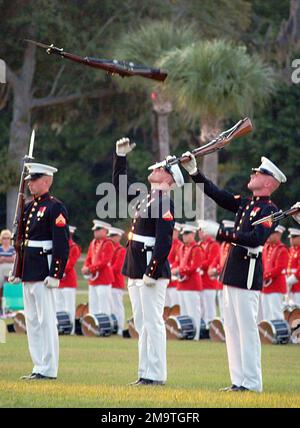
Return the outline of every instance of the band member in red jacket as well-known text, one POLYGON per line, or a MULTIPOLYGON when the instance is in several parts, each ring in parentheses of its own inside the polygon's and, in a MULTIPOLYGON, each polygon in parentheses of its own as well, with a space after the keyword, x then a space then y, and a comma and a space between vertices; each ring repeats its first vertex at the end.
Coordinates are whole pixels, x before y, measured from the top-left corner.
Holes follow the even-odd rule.
POLYGON ((116 316, 118 323, 118 335, 122 335, 124 329, 125 317, 125 311, 124 307, 123 300, 125 285, 125 278, 122 273, 122 269, 124 262, 126 254, 126 250, 120 243, 122 237, 124 233, 122 229, 111 227, 109 230, 109 237, 114 245, 114 251, 111 264, 112 269, 114 277, 112 285, 112 313, 116 316))
POLYGON ((289 252, 289 258, 287 270, 287 285, 290 291, 291 301, 295 304, 300 305, 300 229, 294 228, 289 228, 289 235, 291 246, 289 252))
POLYGON ((56 291, 55 297, 56 305, 56 312, 62 311, 67 312, 70 316, 70 320, 73 326, 71 334, 74 334, 75 330, 75 320, 76 300, 77 276, 75 266, 81 254, 81 250, 80 247, 73 239, 76 228, 73 226, 69 226, 70 239, 69 240, 69 256, 62 279, 60 280, 59 287, 56 291))
POLYGON ((111 305, 111 289, 114 278, 111 263, 114 251, 114 245, 111 240, 107 238, 108 231, 111 225, 105 222, 98 220, 93 220, 94 225, 92 229, 94 232, 94 238, 91 242, 89 247, 87 256, 82 269, 82 274, 89 279, 89 312, 95 314, 104 313, 108 315, 112 314, 111 305))
POLYGON ((168 259, 170 265, 171 271, 171 280, 169 283, 166 293, 166 297, 165 306, 171 307, 177 304, 180 305, 179 298, 177 287, 178 283, 179 267, 179 251, 182 245, 182 241, 178 238, 181 230, 182 225, 176 222, 175 223, 173 234, 172 246, 171 248, 168 259))
POLYGON ((217 271, 214 266, 219 263, 220 255, 220 244, 216 241, 208 234, 206 234, 200 227, 198 234, 200 240, 199 245, 203 249, 204 258, 201 265, 202 275, 203 292, 201 294, 203 312, 202 317, 207 325, 210 321, 216 317, 216 299, 217 291, 219 287, 219 282, 217 278, 217 271))
POLYGON ((284 244, 280 241, 285 228, 280 225, 276 227, 275 232, 270 235, 264 247, 262 255, 263 263, 263 287, 261 296, 262 308, 262 315, 264 320, 275 320, 284 318, 282 309, 284 296, 286 292, 286 277, 285 277, 289 256, 288 251, 284 244))
POLYGON ((196 331, 195 340, 199 339, 201 320, 201 293, 203 289, 201 275, 201 267, 204 256, 203 251, 195 240, 197 229, 194 225, 186 224, 182 226, 183 244, 179 250, 179 272, 180 278, 178 282, 178 287, 180 299, 180 311, 181 315, 188 315, 193 319, 196 331))

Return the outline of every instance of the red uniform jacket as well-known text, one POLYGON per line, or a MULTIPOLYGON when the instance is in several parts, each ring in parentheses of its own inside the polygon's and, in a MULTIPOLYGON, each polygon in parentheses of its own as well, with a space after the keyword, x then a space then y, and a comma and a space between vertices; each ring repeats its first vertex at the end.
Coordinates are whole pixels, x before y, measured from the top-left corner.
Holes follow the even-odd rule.
MULTIPOLYGON (((179 250, 183 244, 179 239, 174 239, 172 242, 172 246, 169 254, 168 259, 170 266, 171 270, 179 266, 179 250)), ((177 287, 178 285, 178 281, 174 281, 170 280, 168 287, 177 287)))
POLYGON ((201 275, 200 271, 203 258, 204 258, 203 251, 195 241, 187 245, 182 245, 179 249, 179 272, 180 276, 185 279, 182 281, 178 281, 178 285, 177 289, 187 291, 200 291, 203 289, 201 275))
POLYGON ((92 276, 89 280, 89 285, 93 286, 100 285, 112 285, 114 278, 111 263, 114 251, 114 245, 110 239, 106 238, 99 240, 93 239, 89 247, 87 256, 84 265, 86 267, 91 271, 92 276))
POLYGON ((111 263, 114 279, 112 286, 114 288, 124 289, 125 287, 125 279, 123 275, 122 274, 122 269, 124 262, 126 254, 126 249, 118 243, 113 245, 115 246, 114 251, 111 263))
POLYGON ((81 250, 79 245, 75 243, 72 239, 69 239, 69 255, 67 263, 64 272, 63 277, 60 281, 59 288, 66 288, 64 287, 72 288, 76 288, 78 284, 77 283, 77 274, 75 268, 76 263, 81 254, 81 250))
POLYGON ((272 244, 266 243, 264 247, 262 255, 263 265, 263 273, 264 285, 261 292, 268 294, 269 293, 286 293, 286 279, 285 275, 288 264, 289 254, 287 249, 283 243, 279 242, 278 244, 272 244))
POLYGON ((200 246, 203 250, 204 254, 204 258, 202 262, 201 268, 203 272, 202 277, 203 289, 212 289, 216 290, 220 288, 219 285, 219 281, 215 278, 211 278, 208 274, 209 269, 215 268, 217 271, 216 265, 220 264, 219 263, 220 257, 220 244, 214 240, 210 236, 206 241, 200 242, 200 246))
POLYGON ((288 275, 295 274, 296 278, 297 277, 298 281, 297 283, 293 285, 291 291, 294 292, 300 292, 300 246, 294 246, 290 248, 289 253, 289 258, 287 272, 288 275))

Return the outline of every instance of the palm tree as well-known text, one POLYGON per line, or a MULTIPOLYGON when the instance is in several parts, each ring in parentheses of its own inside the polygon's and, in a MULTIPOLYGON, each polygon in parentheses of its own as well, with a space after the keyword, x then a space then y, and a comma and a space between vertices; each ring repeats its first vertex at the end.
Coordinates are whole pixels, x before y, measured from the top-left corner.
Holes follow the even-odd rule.
MULTIPOLYGON (((156 66, 158 62, 166 53, 175 47, 180 49, 190 44, 195 38, 196 31, 193 26, 178 26, 166 21, 161 21, 157 22, 150 22, 136 30, 123 35, 119 41, 114 52, 116 57, 131 61, 137 64, 143 64, 151 66, 156 66)), ((153 123, 153 150, 158 160, 161 160, 169 154, 170 150, 168 122, 168 116, 173 110, 171 99, 167 96, 165 91, 167 84, 155 83, 146 79, 126 79, 117 81, 124 91, 144 89, 152 101, 153 123)))
MULTIPOLYGON (((204 144, 220 133, 222 123, 225 119, 243 115, 251 115, 254 107, 262 105, 274 89, 274 75, 271 68, 263 64, 258 57, 249 55, 244 46, 237 46, 221 40, 213 41, 199 41, 181 49, 174 49, 166 54, 159 65, 171 71, 168 80, 168 92, 177 108, 185 113, 188 120, 200 122, 200 145, 204 144)), ((203 158, 202 170, 207 176, 216 183, 218 179, 218 153, 216 152, 203 158)), ((216 219, 216 207, 213 201, 205 198, 205 218, 216 219)))

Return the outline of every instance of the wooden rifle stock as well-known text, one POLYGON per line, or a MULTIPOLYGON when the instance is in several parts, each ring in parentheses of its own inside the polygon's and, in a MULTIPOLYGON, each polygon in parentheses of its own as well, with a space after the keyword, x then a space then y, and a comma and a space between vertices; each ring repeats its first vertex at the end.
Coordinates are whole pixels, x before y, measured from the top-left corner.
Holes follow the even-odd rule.
POLYGON ((72 61, 80 63, 88 66, 94 68, 101 69, 111 74, 117 74, 123 77, 138 76, 154 80, 163 82, 167 77, 167 73, 156 68, 151 68, 141 65, 137 65, 131 62, 122 61, 114 60, 100 59, 87 56, 83 57, 73 54, 66 52, 64 52, 63 48, 58 48, 52 45, 48 45, 38 42, 32 41, 34 40, 25 39, 26 42, 33 44, 37 46, 46 49, 47 54, 55 54, 68 59, 72 61))

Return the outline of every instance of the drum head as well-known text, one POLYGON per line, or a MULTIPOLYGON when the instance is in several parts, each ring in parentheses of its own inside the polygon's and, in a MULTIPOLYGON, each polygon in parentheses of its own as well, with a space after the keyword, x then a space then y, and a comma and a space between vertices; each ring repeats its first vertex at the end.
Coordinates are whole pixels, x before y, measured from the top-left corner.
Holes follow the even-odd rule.
POLYGON ((163 315, 163 319, 165 320, 169 317, 170 313, 170 309, 172 309, 168 306, 165 306, 164 308, 163 315))
POLYGON ((76 319, 80 319, 84 317, 88 312, 88 303, 83 304, 83 302, 76 307, 75 317, 76 319))
POLYGON ((225 332, 222 320, 220 318, 216 318, 212 320, 209 325, 209 336, 212 341, 219 342, 225 342, 225 332))
POLYGON ((92 314, 86 314, 82 319, 81 325, 81 329, 84 336, 93 337, 98 336, 100 335, 99 330, 99 326, 98 321, 94 315, 92 314))
POLYGON ((170 309, 169 316, 179 316, 180 314, 180 307, 177 303, 176 305, 173 305, 170 309))
POLYGON ((296 307, 289 313, 288 322, 291 328, 293 324, 298 319, 300 324, 300 308, 296 307))
POLYGON ((21 311, 17 312, 14 318, 14 328, 16 333, 22 334, 26 334, 26 323, 25 318, 24 311, 21 311))
POLYGON ((287 322, 291 311, 291 306, 287 305, 283 307, 284 318, 287 322))
POLYGON ((134 321, 133 317, 129 319, 128 320, 128 327, 129 333, 131 338, 138 339, 139 336, 137 331, 136 330, 134 325, 134 321))
POLYGON ((259 332, 261 343, 266 344, 272 344, 276 343, 276 333, 272 324, 268 321, 261 321, 258 325, 259 332))
POLYGON ((166 329, 167 339, 172 340, 177 340, 182 338, 181 329, 180 331, 180 326, 176 317, 172 316, 165 321, 166 329))

